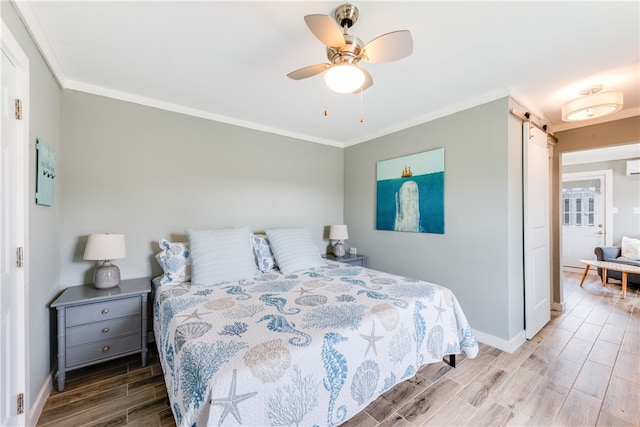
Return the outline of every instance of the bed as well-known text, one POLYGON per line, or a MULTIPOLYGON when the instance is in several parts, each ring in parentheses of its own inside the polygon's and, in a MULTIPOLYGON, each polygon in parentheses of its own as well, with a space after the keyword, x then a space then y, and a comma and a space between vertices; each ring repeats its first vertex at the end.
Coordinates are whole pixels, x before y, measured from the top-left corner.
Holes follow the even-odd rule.
MULTIPOLYGON (((182 273, 167 277, 171 243, 164 241, 164 276, 154 281, 154 332, 172 411, 178 426, 233 425, 338 425, 356 414, 392 386, 413 376, 422 365, 441 361, 445 355, 463 354, 471 359, 478 353, 478 344, 456 298, 450 290, 435 284, 324 259, 314 253, 312 266, 291 271, 285 256, 279 258, 275 245, 267 245, 272 238, 267 229, 267 237, 250 247, 255 270, 249 279, 204 281, 201 266, 209 266, 213 254, 200 258, 201 244, 190 232, 190 243, 179 248, 182 273), (272 263, 261 260, 259 244, 267 247, 272 263), (191 262, 192 274, 184 273, 184 259, 191 262)), ((295 260, 305 253, 296 248, 290 258, 295 260)), ((229 240, 224 238, 225 250, 229 248, 229 240)), ((221 244, 218 239, 210 247, 221 244)), ((285 239, 289 248, 291 240, 285 239)))

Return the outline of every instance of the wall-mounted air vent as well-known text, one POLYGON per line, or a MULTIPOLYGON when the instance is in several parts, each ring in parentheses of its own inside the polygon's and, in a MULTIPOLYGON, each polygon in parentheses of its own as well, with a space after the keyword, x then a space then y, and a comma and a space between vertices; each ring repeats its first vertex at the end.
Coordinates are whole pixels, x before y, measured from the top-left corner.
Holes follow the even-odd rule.
POLYGON ((634 175, 640 175, 640 159, 635 159, 637 160, 628 160, 626 166, 626 174, 627 176, 634 175))

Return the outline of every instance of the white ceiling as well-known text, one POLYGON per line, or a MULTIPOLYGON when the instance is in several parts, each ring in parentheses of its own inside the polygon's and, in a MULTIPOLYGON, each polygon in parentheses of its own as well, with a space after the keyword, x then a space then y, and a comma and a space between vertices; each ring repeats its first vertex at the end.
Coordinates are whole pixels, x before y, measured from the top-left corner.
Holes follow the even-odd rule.
POLYGON ((360 123, 360 95, 325 93, 321 75, 297 82, 286 77, 287 73, 302 67, 327 61, 324 46, 310 32, 302 18, 308 14, 331 14, 341 1, 276 2, 270 1, 157 1, 17 1, 15 5, 63 88, 93 93, 330 145, 346 146, 368 140, 510 94, 549 124, 552 132, 577 126, 560 121, 561 104, 577 97, 581 88, 600 83, 607 90, 624 92, 625 109, 603 120, 612 120, 640 114, 640 1, 505 2, 357 1, 361 16, 350 31, 366 43, 381 34, 400 29, 410 30, 414 40, 414 54, 402 60, 381 64, 360 63, 373 75, 374 85, 364 92, 362 100, 364 123, 360 123))

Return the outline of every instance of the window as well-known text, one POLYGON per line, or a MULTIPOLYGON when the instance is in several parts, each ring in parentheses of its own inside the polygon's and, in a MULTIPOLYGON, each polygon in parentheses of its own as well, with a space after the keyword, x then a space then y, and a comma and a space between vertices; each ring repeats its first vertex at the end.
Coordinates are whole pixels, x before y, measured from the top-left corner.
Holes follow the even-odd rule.
POLYGON ((586 226, 593 227, 595 224, 595 201, 596 187, 590 187, 586 188, 579 187, 575 188, 563 188, 562 193, 562 210, 563 226, 586 226))

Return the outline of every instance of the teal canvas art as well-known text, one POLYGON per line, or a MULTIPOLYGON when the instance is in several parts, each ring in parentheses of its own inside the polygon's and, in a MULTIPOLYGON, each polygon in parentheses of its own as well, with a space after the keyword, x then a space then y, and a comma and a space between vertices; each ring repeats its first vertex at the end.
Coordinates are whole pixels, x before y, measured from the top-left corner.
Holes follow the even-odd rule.
POLYGON ((377 192, 376 215, 376 229, 398 231, 444 234, 444 148, 377 162, 377 192))

